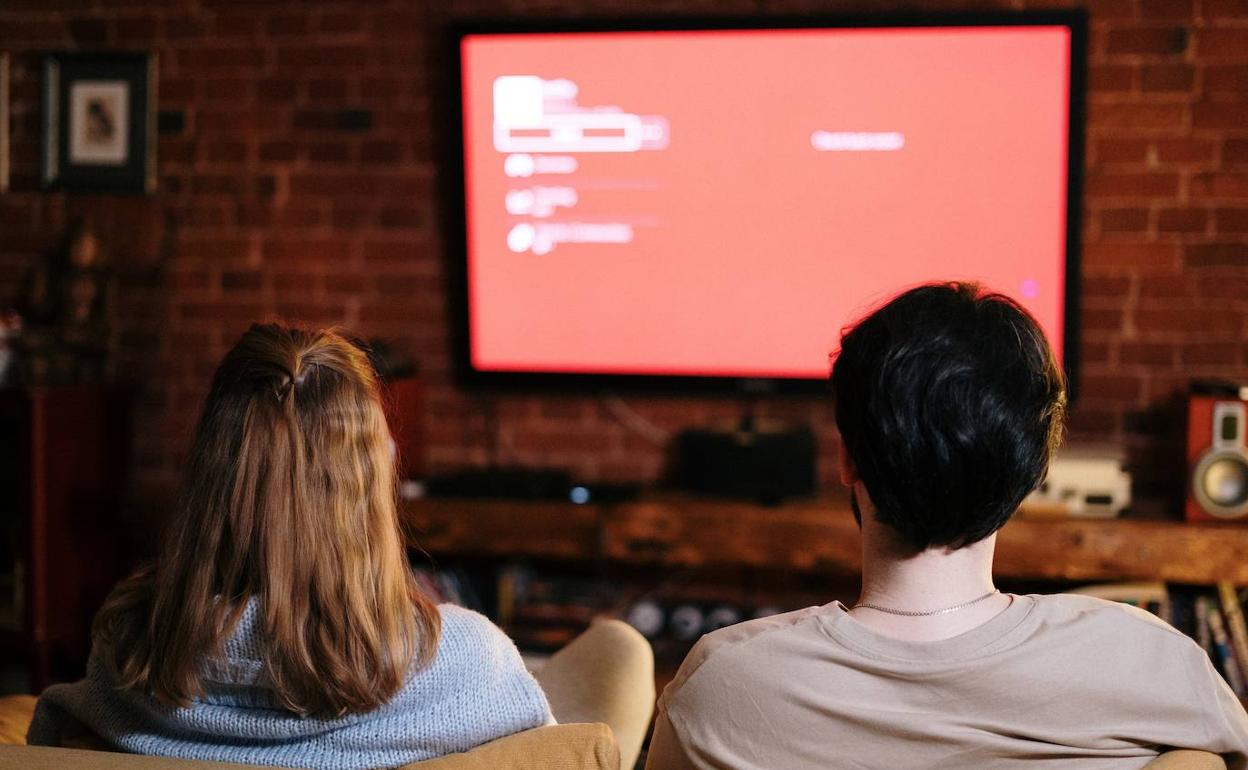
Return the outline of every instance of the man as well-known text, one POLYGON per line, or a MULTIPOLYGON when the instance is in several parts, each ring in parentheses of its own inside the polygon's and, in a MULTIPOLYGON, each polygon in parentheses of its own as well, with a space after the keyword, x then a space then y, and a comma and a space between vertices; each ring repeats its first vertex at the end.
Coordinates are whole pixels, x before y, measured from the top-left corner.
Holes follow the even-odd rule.
POLYGON ((841 482, 849 488, 863 538, 862 594, 853 608, 836 603, 727 627, 700 640, 661 699, 648 764, 654 770, 799 770, 809 768, 1141 768, 1168 747, 1201 749, 1224 755, 1232 770, 1243 769, 1248 751, 1248 716, 1197 644, 1143 611, 1086 597, 1009 595, 994 589, 991 571, 996 532, 1042 479, 1061 435, 1065 408, 1064 379, 1036 322, 1012 300, 963 284, 921 286, 898 297, 845 333, 832 373, 841 482))

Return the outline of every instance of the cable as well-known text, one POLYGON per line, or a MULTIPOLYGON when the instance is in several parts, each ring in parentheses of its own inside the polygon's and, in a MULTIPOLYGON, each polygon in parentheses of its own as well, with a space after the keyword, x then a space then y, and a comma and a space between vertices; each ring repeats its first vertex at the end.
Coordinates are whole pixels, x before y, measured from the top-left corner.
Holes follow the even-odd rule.
POLYGON ((604 408, 625 427, 653 444, 660 446, 665 446, 671 441, 671 435, 669 431, 657 425, 629 406, 616 394, 609 392, 603 392, 600 397, 604 408))

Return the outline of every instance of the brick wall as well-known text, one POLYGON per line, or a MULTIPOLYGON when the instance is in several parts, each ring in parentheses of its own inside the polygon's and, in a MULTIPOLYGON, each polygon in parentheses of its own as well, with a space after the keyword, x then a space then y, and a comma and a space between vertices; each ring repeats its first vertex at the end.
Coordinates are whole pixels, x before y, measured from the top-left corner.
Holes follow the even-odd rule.
MULTIPOLYGON (((118 368, 141 382, 136 473, 141 488, 161 488, 174 478, 213 365, 251 320, 273 314, 314 323, 340 323, 364 336, 386 338, 421 361, 428 388, 430 463, 438 469, 483 462, 491 451, 490 413, 497 419, 497 451, 503 460, 567 465, 588 478, 654 478, 663 466, 663 449, 629 424, 637 415, 665 430, 737 415, 742 404, 734 398, 623 396, 624 405, 595 395, 471 397, 451 386, 434 143, 437 31, 448 18, 507 15, 840 12, 889 8, 888 2, 843 3, 773 0, 595 2, 566 0, 446 2, 229 2, 221 0, 4 0, 0 5, 0 49, 13 53, 13 191, 0 196, 0 303, 9 300, 32 261, 53 248, 68 220, 86 215, 104 235, 119 273, 113 323, 118 368), (38 52, 50 49, 152 49, 160 55, 159 109, 183 114, 186 127, 159 139, 160 189, 153 197, 93 197, 38 193, 38 52)), ((1077 436, 1126 441, 1137 464, 1141 492, 1154 494, 1176 479, 1173 396, 1191 375, 1248 376, 1248 0, 1094 0, 1092 10, 1085 245, 1083 397, 1071 426, 1077 436)), ((809 418, 826 433, 830 417, 822 399, 762 401, 762 414, 809 418)), ((949 9, 1021 7, 1023 3, 910 3, 949 9)), ((825 453, 820 473, 830 479, 831 463, 825 453)))

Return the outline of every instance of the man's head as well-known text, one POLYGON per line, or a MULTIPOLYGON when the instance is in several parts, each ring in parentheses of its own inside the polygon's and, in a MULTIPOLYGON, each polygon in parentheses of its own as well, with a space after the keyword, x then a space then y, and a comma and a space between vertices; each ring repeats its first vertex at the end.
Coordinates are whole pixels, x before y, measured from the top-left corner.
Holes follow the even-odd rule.
POLYGON ((1066 401, 1064 379, 1044 336, 1034 319, 1014 301, 1002 295, 985 293, 975 284, 950 283, 921 286, 904 293, 844 332, 831 375, 836 418, 850 465, 874 504, 876 520, 894 530, 905 543, 920 550, 935 546, 958 548, 977 542, 999 529, 1043 478, 1063 428, 1066 401))

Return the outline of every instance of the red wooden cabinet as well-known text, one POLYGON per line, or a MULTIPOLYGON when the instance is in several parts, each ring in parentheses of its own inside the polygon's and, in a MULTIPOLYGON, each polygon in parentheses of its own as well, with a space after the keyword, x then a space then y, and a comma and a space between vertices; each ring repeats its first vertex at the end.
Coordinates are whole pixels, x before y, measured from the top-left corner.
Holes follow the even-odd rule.
POLYGON ((130 456, 131 420, 131 391, 121 386, 49 386, 0 391, 0 550, 0 650, 27 658, 34 693, 56 679, 80 676, 88 653, 90 621, 126 566, 122 513, 130 456))

